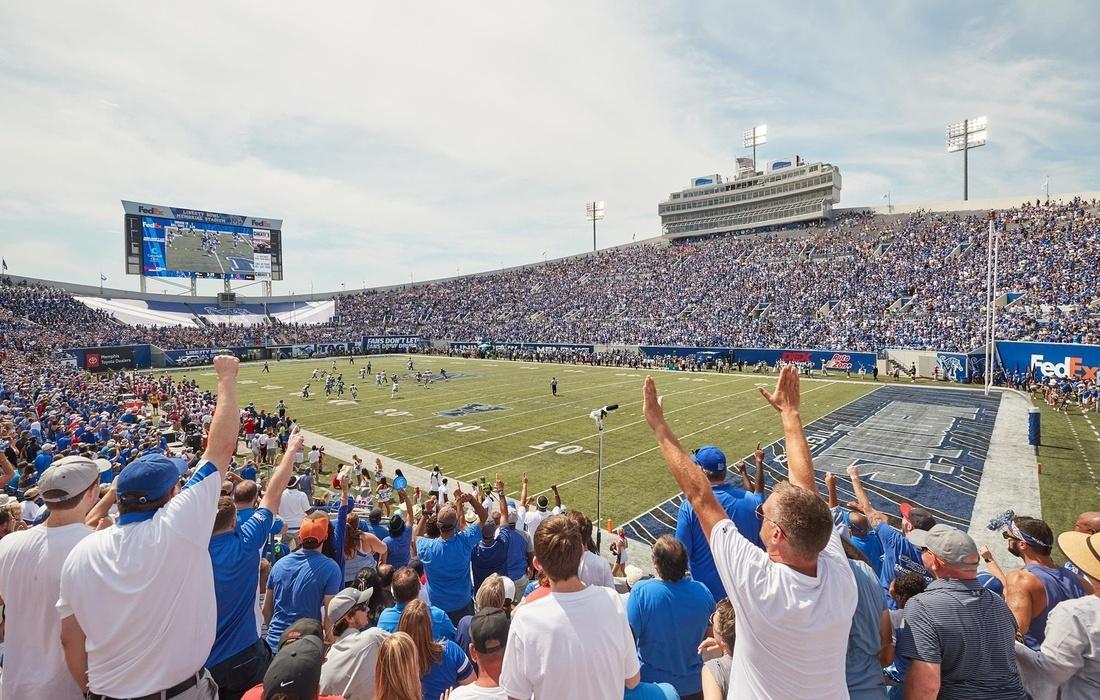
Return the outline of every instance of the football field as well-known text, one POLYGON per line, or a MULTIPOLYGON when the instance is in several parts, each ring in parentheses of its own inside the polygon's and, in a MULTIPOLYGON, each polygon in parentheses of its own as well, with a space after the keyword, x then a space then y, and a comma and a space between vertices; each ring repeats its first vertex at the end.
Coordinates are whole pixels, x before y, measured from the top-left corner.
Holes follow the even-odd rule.
MULTIPOLYGON (((609 404, 620 404, 604 423, 603 515, 618 524, 628 522, 635 535, 648 540, 662 532, 678 493, 640 412, 643 370, 422 356, 413 356, 416 369, 446 370, 451 379, 419 387, 406 367, 408 356, 369 356, 372 372, 398 373, 401 392, 392 400, 389 384, 378 388, 372 375, 361 381, 357 373, 369 358, 336 359, 347 385, 358 383, 360 398, 323 396, 323 381, 309 379, 314 368, 330 369, 332 359, 271 363, 271 373, 261 373, 262 363, 243 364, 239 379, 240 402, 253 401, 258 409, 273 410, 280 398, 288 404, 288 415, 315 432, 424 469, 438 463, 446 476, 467 484, 480 477, 504 479, 509 495, 518 495, 522 475, 528 475, 530 495, 545 493, 556 483, 567 506, 595 515, 599 440, 591 410, 609 404), (310 380, 313 397, 302 400, 299 390, 310 380), (558 397, 551 396, 551 377, 559 379, 558 397)), ((841 473, 849 463, 863 464, 867 486, 878 506, 894 513, 899 499, 936 507, 947 519, 960 523, 968 521, 997 405, 976 392, 847 379, 841 375, 828 379, 804 379, 802 409, 818 467, 841 473)), ((765 446, 769 485, 785 474, 779 418, 758 393, 758 386, 773 387, 776 375, 658 372, 654 373, 671 424, 688 450, 707 444, 721 446, 731 464, 750 455, 758 442, 765 446)), ((215 388, 214 373, 205 368, 189 372, 203 387, 215 388)), ((849 497, 845 478, 840 479, 842 500, 849 497)))
POLYGON ((253 247, 248 239, 237 242, 231 234, 222 234, 217 252, 213 257, 209 255, 201 248, 202 238, 198 231, 178 234, 167 248, 167 266, 171 269, 216 274, 239 273, 252 273, 253 247))

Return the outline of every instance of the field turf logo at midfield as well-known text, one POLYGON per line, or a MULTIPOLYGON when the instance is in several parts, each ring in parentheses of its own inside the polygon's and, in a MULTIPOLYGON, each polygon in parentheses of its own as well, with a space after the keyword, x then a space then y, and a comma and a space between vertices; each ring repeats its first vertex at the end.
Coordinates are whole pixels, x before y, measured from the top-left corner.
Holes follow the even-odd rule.
POLYGON ((506 406, 482 404, 483 403, 468 403, 458 408, 442 411, 435 414, 441 416, 455 418, 475 414, 497 411, 507 410, 506 406))

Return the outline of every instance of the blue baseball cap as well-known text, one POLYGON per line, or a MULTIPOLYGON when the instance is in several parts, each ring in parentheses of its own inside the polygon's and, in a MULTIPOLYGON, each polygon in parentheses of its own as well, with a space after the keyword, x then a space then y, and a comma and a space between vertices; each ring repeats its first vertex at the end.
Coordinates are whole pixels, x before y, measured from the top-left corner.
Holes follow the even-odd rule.
POLYGON ((159 499, 168 494, 188 468, 186 460, 179 458, 171 458, 159 453, 151 453, 139 457, 124 468, 118 476, 116 490, 121 504, 136 505, 159 499))
POLYGON ((705 471, 714 473, 726 470, 727 466, 726 458, 724 454, 719 448, 709 445, 705 445, 696 450, 692 455, 692 461, 699 466, 705 471))

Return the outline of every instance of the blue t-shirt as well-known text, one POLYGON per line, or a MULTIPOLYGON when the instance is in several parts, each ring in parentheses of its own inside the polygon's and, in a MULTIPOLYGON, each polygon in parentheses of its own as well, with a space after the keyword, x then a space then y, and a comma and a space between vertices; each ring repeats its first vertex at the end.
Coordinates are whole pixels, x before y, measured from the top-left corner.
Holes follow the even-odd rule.
POLYGON ((411 558, 410 548, 412 535, 412 529, 407 526, 399 537, 393 537, 388 535, 383 538, 383 542, 387 548, 387 563, 393 566, 395 569, 408 564, 411 558))
POLYGON ((498 536, 505 540, 508 544, 506 563, 507 576, 516 582, 526 575, 528 567, 527 554, 527 539, 515 527, 505 526, 499 529, 498 536))
POLYGON ((489 575, 496 573, 502 576, 507 575, 507 566, 508 544, 499 531, 494 539, 487 542, 483 539, 473 550, 471 558, 471 566, 473 577, 473 590, 477 591, 483 582, 489 575))
POLYGON ((625 690, 623 700, 679 700, 680 696, 672 685, 665 683, 647 683, 641 682, 634 689, 625 690))
POLYGON ((445 540, 421 537, 416 540, 417 555, 423 563, 431 591, 432 603, 447 612, 460 610, 472 601, 472 591, 470 561, 473 550, 482 539, 480 526, 474 523, 445 540))
POLYGON ((841 536, 848 539, 862 554, 867 557, 877 577, 881 577, 883 549, 877 534, 874 530, 870 530, 863 535, 856 535, 851 529, 851 511, 840 507, 836 507, 832 509, 834 524, 842 527, 841 536))
POLYGON ((276 562, 272 567, 269 578, 270 595, 274 596, 274 609, 268 632, 267 641, 270 648, 275 649, 283 631, 297 620, 303 618, 319 619, 324 597, 334 595, 340 590, 343 582, 340 568, 337 563, 317 550, 299 549, 276 562))
MULTIPOLYGON (((285 523, 278 515, 274 515, 273 522, 269 534, 263 545, 262 556, 267 557, 270 555, 276 536, 283 531, 285 523)), ((239 527, 251 517, 255 513, 257 509, 250 508, 246 509, 238 509, 237 514, 237 526, 239 527)))
POLYGON ((857 603, 849 632, 845 665, 846 682, 851 700, 882 700, 885 690, 879 656, 881 645, 880 621, 886 603, 877 577, 869 566, 861 561, 849 560, 849 565, 853 572, 857 586, 857 603))
POLYGON ((906 571, 914 571, 920 574, 930 581, 932 577, 923 565, 920 549, 906 538, 899 530, 886 523, 879 523, 875 530, 883 549, 882 566, 879 576, 887 603, 889 608, 896 609, 896 603, 889 594, 889 586, 896 576, 906 571))
MULTIPOLYGON (((433 638, 454 640, 456 636, 456 628, 445 612, 433 605, 429 605, 429 612, 432 623, 432 632, 433 638)), ((400 617, 407 604, 398 602, 394 606, 384 609, 380 615, 377 626, 381 629, 391 633, 398 631, 400 617)))
POLYGON ((258 472, 256 466, 244 466, 240 471, 240 475, 242 479, 247 480, 255 481, 257 477, 258 472))
MULTIPOLYGON (((384 540, 388 535, 388 528, 384 527, 380 524, 372 524, 368 521, 360 519, 358 527, 361 532, 372 534, 379 538, 380 540, 384 540)), ((407 527, 405 531, 409 531, 407 527)))
POLYGON ((208 668, 244 650, 258 640, 255 611, 259 576, 260 550, 270 534, 274 519, 272 512, 263 508, 257 510, 233 531, 213 536, 208 546, 213 568, 217 610, 217 634, 209 656, 205 664, 208 668))
POLYGON ((474 672, 472 665, 464 652, 452 640, 442 640, 443 650, 441 662, 432 665, 427 673, 421 679, 423 700, 435 700, 441 696, 444 691, 455 686, 474 672))
POLYGON ((709 620, 716 607, 715 601, 707 586, 690 578, 672 582, 653 579, 639 582, 631 591, 627 607, 627 617, 637 641, 638 654, 641 665, 641 680, 648 682, 666 682, 672 684, 680 695, 688 695, 700 692, 702 688, 701 674, 702 660, 698 653, 698 645, 704 639, 709 620))
POLYGON ((45 470, 51 466, 53 460, 52 453, 44 451, 39 451, 34 460, 33 463, 34 468, 39 478, 45 470))
MULTIPOLYGON (((715 600, 719 600, 727 596, 719 577, 708 542, 702 530, 697 516, 686 498, 681 505, 677 515, 676 538, 685 544, 688 554, 692 578, 706 585, 715 600)), ((766 500, 764 494, 751 493, 734 487, 727 483, 712 486, 713 492, 723 509, 734 524, 740 534, 758 547, 763 548, 759 534, 761 522, 754 511, 766 500)))

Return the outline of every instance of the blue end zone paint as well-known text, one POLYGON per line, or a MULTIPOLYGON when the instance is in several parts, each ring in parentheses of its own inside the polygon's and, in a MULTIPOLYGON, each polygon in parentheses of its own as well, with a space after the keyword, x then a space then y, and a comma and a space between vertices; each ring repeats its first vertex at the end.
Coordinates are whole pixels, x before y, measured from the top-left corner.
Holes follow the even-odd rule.
POLYGON ((250 258, 235 256, 226 256, 226 260, 230 263, 233 272, 244 273, 253 272, 253 260, 250 258))
MULTIPOLYGON (((845 469, 853 463, 859 465, 863 484, 876 509, 896 517, 901 501, 926 507, 941 521, 965 528, 969 524, 1000 401, 999 391, 987 397, 978 391, 948 391, 915 387, 885 386, 838 409, 806 427, 820 490, 824 494, 824 471, 836 472, 838 497, 841 503, 855 498, 845 469)), ((677 513, 684 496, 680 494, 623 525, 629 537, 651 543, 660 535, 674 533, 677 513)), ((770 487, 786 477, 784 440, 765 447, 766 481, 770 487)), ((742 484, 731 457, 728 481, 739 488, 742 484)), ((746 456, 752 474, 751 456, 746 456)))

